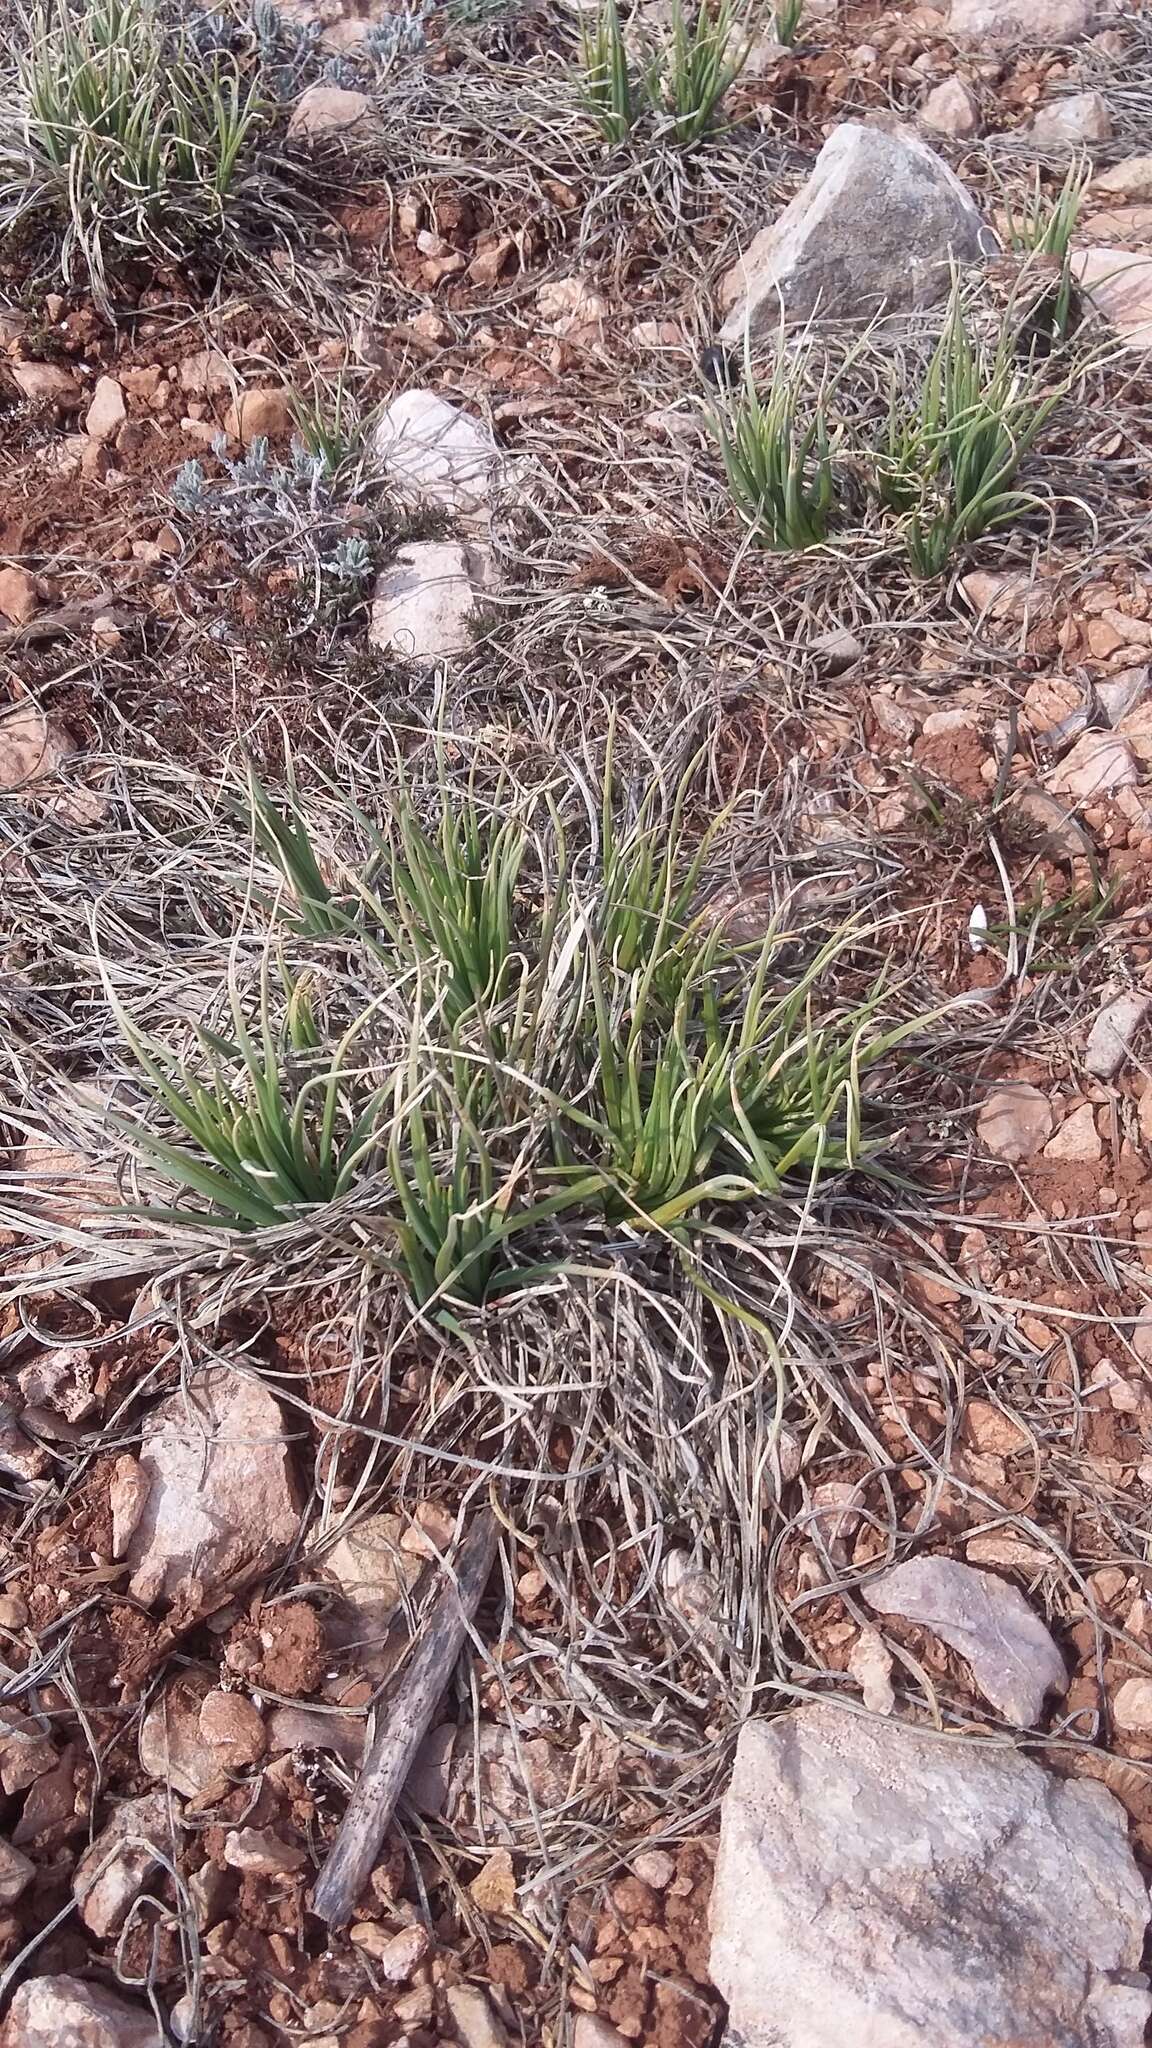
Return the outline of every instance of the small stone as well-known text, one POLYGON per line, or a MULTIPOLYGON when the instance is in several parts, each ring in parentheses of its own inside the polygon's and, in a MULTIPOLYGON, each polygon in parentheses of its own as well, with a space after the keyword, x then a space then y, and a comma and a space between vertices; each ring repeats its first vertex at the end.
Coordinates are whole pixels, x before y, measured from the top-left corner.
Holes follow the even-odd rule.
POLYGON ((296 101, 287 127, 287 140, 292 141, 310 141, 347 132, 361 123, 371 110, 372 101, 365 93, 319 82, 310 85, 296 101))
POLYGON ((1021 784, 1013 794, 1013 804, 1042 837, 1043 849, 1052 858, 1069 862, 1094 857, 1094 847, 1090 836, 1072 815, 1064 802, 1036 784, 1021 784))
POLYGON ((608 2021, 596 2015, 583 2013, 576 2016, 573 2031, 573 2048, 630 2048, 630 2044, 608 2021))
POLYGON ((284 441, 293 432, 294 421, 288 393, 281 387, 252 387, 242 392, 229 407, 225 416, 225 431, 245 448, 258 438, 264 438, 271 442, 284 441))
POLYGON ((729 2006, 729 2033, 750 2048, 991 2048, 991 2043, 1139 2048, 1152 2003, 1140 1967, 1149 1911, 1147 1891, 1128 1844, 1125 1810, 1101 1784, 1050 1774, 1013 1747, 978 1739, 944 1739, 896 1720, 852 1713, 829 1701, 743 1725, 723 1807, 711 1911, 711 1978, 729 2006))
POLYGON ((539 288, 536 299, 536 311, 548 332, 578 344, 589 345, 600 339, 608 309, 607 302, 583 276, 571 276, 550 280, 539 288))
POLYGON ((1132 202, 1152 202, 1152 155, 1139 155, 1124 159, 1115 165, 1098 172, 1093 181, 1093 190, 1102 195, 1132 202))
POLYGON ((1026 1447, 1031 1442, 1027 1430, 992 1403, 973 1398, 969 1400, 964 1410, 963 1422, 966 1436, 980 1453, 998 1456, 1009 1456, 1026 1447))
POLYGON ((28 1622, 28 1608, 25 1600, 18 1594, 2 1594, 0 1598, 0 1628, 9 1631, 17 1631, 28 1622))
POLYGON ((731 308, 719 336, 724 345, 741 345, 747 331, 755 337, 774 333, 782 317, 796 322, 812 318, 866 320, 884 309, 900 312, 929 306, 948 292, 953 266, 983 260, 985 237, 980 214, 963 184, 918 134, 848 122, 837 127, 824 145, 809 180, 776 220, 760 232, 720 284, 721 303, 731 308))
POLYGON ((24 570, 16 566, 0 567, 0 611, 8 620, 17 625, 27 623, 39 608, 40 600, 34 579, 24 570))
POLYGON ((220 1753, 221 1763, 230 1770, 241 1770, 256 1763, 265 1753, 266 1739, 262 1717, 252 1701, 237 1693, 214 1691, 207 1693, 200 1710, 199 1729, 204 1741, 220 1753))
POLYGON ((475 1905, 485 1914, 506 1915, 515 1909, 517 1890, 511 1854, 506 1850, 497 1850, 488 1859, 468 1888, 475 1905))
POLYGON ((1112 134, 1112 123, 1107 104, 1099 91, 1088 91, 1063 98, 1039 109, 1032 122, 1031 139, 1038 147, 1053 149, 1073 148, 1079 145, 1108 142, 1112 134))
POLYGON ((632 1874, 654 1891, 665 1891, 676 1873, 676 1865, 673 1858, 667 1851, 660 1849, 638 1851, 630 1860, 632 1874))
POLYGON ((1112 1081, 1125 1063, 1152 1007, 1152 996, 1140 990, 1129 990, 1115 998, 1098 1013, 1091 1027, 1083 1058, 1084 1070, 1096 1079, 1112 1081))
POLYGON ((1035 43, 1048 48, 1077 40, 1085 34, 1090 20, 1090 0, 951 0, 947 31, 956 39, 976 43, 1014 44, 1022 42, 1035 43))
POLYGON ((300 1504, 281 1412, 272 1394, 258 1381, 218 1365, 154 1408, 144 1421, 138 1462, 149 1482, 148 1499, 128 1547, 132 1597, 146 1606, 158 1598, 218 1605, 237 1573, 258 1563, 272 1563, 298 1535, 300 1504))
POLYGON ((32 404, 52 406, 61 411, 77 411, 83 402, 82 393, 76 378, 71 370, 60 364, 18 361, 10 364, 10 372, 22 396, 32 404))
POLYGON ((1031 1084, 1009 1083, 998 1088, 985 1099, 978 1112, 977 1133, 986 1150, 997 1157, 1013 1163, 1036 1156, 1054 1129, 1054 1113, 1048 1097, 1031 1084))
POLYGON ((123 389, 117 380, 109 376, 101 376, 97 381, 94 396, 85 416, 85 430, 90 439, 102 444, 113 440, 125 422, 127 413, 123 389))
POLYGON ((1152 1679, 1133 1676, 1123 1681, 1113 1696, 1111 1702, 1112 1717, 1117 1727, 1127 1732, 1147 1736, 1152 1730, 1152 1679))
POLYGON ((849 1656, 847 1670, 861 1687, 864 1706, 871 1713, 886 1715, 892 1713, 895 1703, 895 1694, 892 1682, 893 1659, 878 1631, 865 1626, 860 1632, 849 1656))
POLYGON ((227 1865, 246 1874, 279 1875, 296 1873, 308 1863, 308 1855, 305 1849, 290 1845, 269 1828, 245 1827, 228 1833, 224 1839, 223 1856, 227 1865))
POLYGON ((1065 1689, 1068 1676, 1061 1656, 1049 1633, 1013 1584, 949 1558, 932 1556, 913 1559, 892 1569, 863 1589, 865 1601, 878 1612, 923 1625, 966 1659, 979 1690, 1011 1724, 1025 1729, 1037 1723, 1048 1691, 1065 1689))
POLYGON ((1071 266, 1080 286, 1115 330, 1119 340, 1124 346, 1143 351, 1152 347, 1152 254, 1145 250, 1093 246, 1072 249, 1071 266))
POLYGON ((116 1459, 109 1482, 109 1499, 112 1516, 112 1557, 117 1561, 125 1557, 141 1518, 151 1487, 151 1481, 136 1459, 128 1453, 116 1459))
POLYGON ((1030 1573, 1050 1568, 1057 1562, 1052 1553, 1005 1532, 990 1532, 974 1535, 965 1543, 965 1558, 974 1566, 991 1566, 1009 1570, 1018 1570, 1030 1573))
POLYGON ((476 590, 485 572, 474 551, 455 541, 412 542, 398 549, 395 561, 381 572, 375 587, 368 638, 370 645, 414 661, 442 660, 471 651, 475 644, 470 626, 476 609, 476 590))
POLYGON ((1086 804, 1124 788, 1135 786, 1139 778, 1133 750, 1127 740, 1115 733, 1086 732, 1076 743, 1047 782, 1048 791, 1079 804, 1086 804))
POLYGON ((340 1757, 352 1769, 357 1769, 363 1760, 365 1728, 364 1718, 307 1708, 281 1706, 272 1711, 267 1730, 267 1748, 273 1755, 298 1749, 328 1751, 340 1757))
POLYGON ((431 391, 412 389, 394 398, 383 415, 373 436, 373 452, 386 477, 409 497, 461 514, 475 513, 486 505, 499 464, 499 452, 488 430, 469 415, 431 391))
POLYGON ((414 340, 424 348, 433 349, 441 347, 449 338, 450 330, 447 322, 431 309, 425 309, 407 322, 407 327, 414 340))
POLYGON ((0 1904, 7 1906, 12 1904, 24 1893, 36 1874, 36 1866, 31 1860, 4 1838, 0 1838, 0 1904))
POLYGON ((1044 1147, 1044 1158, 1086 1164, 1102 1158, 1102 1142, 1096 1127, 1093 1105, 1087 1103, 1066 1117, 1055 1134, 1044 1147))
POLYGON ((483 1991, 473 1986, 462 1985, 449 1988, 445 1994, 445 2001, 452 2024, 462 2048, 507 2048, 507 2035, 483 1991))
POLYGON ((0 2032, 0 2048, 162 2048, 162 2036, 158 2022, 150 2009, 130 2004, 96 1984, 63 1974, 28 1978, 15 1990, 6 2020, 0 2032))
POLYGON ((13 1708, 0 1708, 0 1788, 9 1795, 25 1790, 38 1778, 53 1770, 58 1760, 55 1747, 33 1718, 13 1708))
POLYGON ((405 1985, 414 1970, 418 1970, 431 1945, 425 1927, 402 1927, 399 1933, 388 1933, 370 1921, 351 1930, 351 1940, 356 1948, 363 1948, 379 1966, 379 1973, 388 1985, 405 1985))
POLYGON ((80 1858, 73 1876, 73 1891, 83 1924, 100 1940, 120 1931, 131 1907, 171 1848, 173 1828, 179 1817, 179 1805, 170 1805, 168 1795, 157 1792, 122 1804, 80 1858))
POLYGON ((484 289, 491 289, 497 282, 503 269, 516 247, 515 239, 510 234, 498 238, 488 246, 480 250, 467 266, 467 274, 470 282, 484 289))
POLYGON ((819 670, 831 674, 839 674, 852 667, 864 657, 865 647, 856 635, 845 629, 832 629, 812 642, 808 650, 819 670))
POLYGON ((199 1716, 205 1689, 186 1679, 178 1679, 152 1701, 141 1724, 138 1747, 141 1767, 149 1775, 189 1799, 205 1800, 225 1795, 229 1781, 220 1756, 200 1735, 199 1716))
POLYGON ((979 108, 973 93, 959 77, 953 76, 940 83, 926 97, 919 109, 918 118, 923 126, 957 139, 971 137, 978 132, 980 124, 979 108))
POLYGON ((395 1658, 389 1638, 393 1622, 403 1613, 408 1596, 420 1581, 424 1568, 424 1561, 400 1550, 405 1524, 398 1515, 372 1515, 339 1540, 323 1557, 324 1570, 339 1584, 345 1604, 344 1613, 331 1616, 328 1629, 335 1646, 352 1652, 357 1663, 374 1676, 386 1676, 395 1658))
POLYGON ((414 1511, 411 1522, 403 1531, 400 1538, 400 1548, 404 1553, 427 1559, 441 1561, 450 1554, 456 1541, 457 1527, 455 1514, 433 1501, 419 1502, 414 1511))

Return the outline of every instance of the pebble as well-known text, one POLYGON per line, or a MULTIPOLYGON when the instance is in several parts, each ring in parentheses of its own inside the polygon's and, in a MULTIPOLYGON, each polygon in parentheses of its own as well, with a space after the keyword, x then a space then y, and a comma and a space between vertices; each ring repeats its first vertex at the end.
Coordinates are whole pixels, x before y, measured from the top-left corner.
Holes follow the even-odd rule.
POLYGON ((977 1119, 977 1133, 986 1150, 998 1158, 1014 1163, 1033 1157, 1039 1152, 1053 1130, 1054 1114, 1048 1097, 1031 1084, 1009 1083, 998 1088, 986 1098, 980 1108, 977 1119))
POLYGON ((90 439, 104 444, 114 439, 126 421, 127 413, 123 389, 117 380, 108 376, 101 376, 97 381, 94 396, 85 416, 85 430, 90 439))
POLYGON ((286 1842, 271 1829, 246 1827, 227 1833, 223 1849, 224 1862, 230 1867, 248 1874, 274 1875, 291 1874, 301 1869, 308 1861, 307 1851, 286 1842))

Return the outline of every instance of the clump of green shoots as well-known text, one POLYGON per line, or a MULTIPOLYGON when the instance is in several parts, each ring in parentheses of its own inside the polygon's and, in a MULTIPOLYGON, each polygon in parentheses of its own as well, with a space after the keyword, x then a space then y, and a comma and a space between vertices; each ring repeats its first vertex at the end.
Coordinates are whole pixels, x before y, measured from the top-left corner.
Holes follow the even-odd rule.
POLYGON ((19 16, 15 101, 5 111, 0 153, 0 228, 12 229, 28 218, 55 216, 61 224, 60 267, 66 280, 82 270, 103 297, 109 265, 126 257, 178 258, 206 237, 218 237, 233 207, 253 145, 271 116, 257 77, 245 78, 234 55, 220 51, 208 58, 163 18, 152 0, 95 0, 79 12, 66 3, 19 16))
POLYGON ((643 116, 656 116, 677 146, 693 147, 714 128, 724 97, 746 63, 749 46, 745 27, 734 0, 699 0, 690 16, 681 0, 673 0, 671 27, 666 43, 655 47, 648 38, 634 56, 615 0, 602 0, 594 19, 582 28, 580 69, 576 83, 582 101, 607 143, 615 147, 627 139, 643 116))
POLYGON ((659 774, 638 804, 627 803, 608 740, 601 829, 574 850, 552 794, 459 780, 441 751, 434 784, 416 792, 401 773, 390 817, 378 826, 347 806, 340 821, 360 838, 355 867, 320 851, 296 798, 277 804, 253 782, 249 790, 254 857, 270 863, 274 881, 245 891, 246 916, 262 912, 266 930, 237 936, 223 998, 227 1029, 198 1024, 180 1054, 145 1032, 112 1000, 152 1112, 120 1122, 136 1149, 185 1194, 164 1216, 247 1231, 305 1221, 347 1196, 418 1306, 444 1318, 557 1274, 618 1232, 657 1233, 686 1248, 719 1204, 753 1204, 787 1185, 868 1161, 860 1078, 924 1020, 881 1028, 884 978, 848 1004, 832 988, 834 971, 869 935, 845 926, 804 960, 783 913, 754 944, 736 942, 700 898, 700 878, 723 817, 686 853, 683 833, 696 762, 670 791, 659 774), (259 962, 255 982, 242 986, 241 957, 259 962), (302 945, 316 964, 299 968, 290 957, 302 945))
POLYGON ((805 0, 776 0, 773 16, 773 32, 777 41, 784 46, 790 47, 795 43, 803 17, 805 0))
POLYGON ((938 575, 956 548, 1012 521, 1030 504, 1029 496, 1014 486, 1021 465, 1060 399, 1060 389, 1042 392, 1034 364, 1017 359, 1012 325, 1002 324, 993 347, 970 334, 958 286, 953 291, 945 326, 911 410, 894 383, 891 390, 886 440, 877 457, 877 484, 882 501, 905 515, 904 536, 913 572, 922 578, 938 575))
POLYGON ((762 544, 777 550, 798 551, 818 546, 826 539, 836 508, 832 437, 828 417, 829 382, 824 378, 814 396, 808 391, 807 374, 812 349, 806 336, 789 346, 782 326, 767 395, 759 394, 746 337, 744 372, 741 381, 729 390, 724 401, 707 409, 705 419, 719 450, 734 505, 762 544))

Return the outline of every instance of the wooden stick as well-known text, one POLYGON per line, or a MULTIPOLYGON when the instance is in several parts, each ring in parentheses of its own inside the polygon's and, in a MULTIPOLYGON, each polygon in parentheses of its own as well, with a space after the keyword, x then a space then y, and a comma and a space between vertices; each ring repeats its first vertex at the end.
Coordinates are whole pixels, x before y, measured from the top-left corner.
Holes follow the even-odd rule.
POLYGON ((453 1670, 494 1562, 498 1532, 495 1517, 485 1508, 462 1544, 455 1565, 453 1582, 440 1594, 415 1652, 401 1676, 394 1698, 375 1736, 313 1894, 312 1910, 334 1927, 346 1924, 375 1863, 416 1753, 453 1670))

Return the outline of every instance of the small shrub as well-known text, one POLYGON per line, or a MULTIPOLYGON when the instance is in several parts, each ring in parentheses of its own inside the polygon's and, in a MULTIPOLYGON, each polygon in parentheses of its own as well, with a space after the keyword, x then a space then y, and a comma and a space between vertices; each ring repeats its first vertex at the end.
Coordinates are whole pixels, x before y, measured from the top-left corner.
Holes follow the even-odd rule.
POLYGON ((636 88, 618 7, 617 0, 602 0, 594 19, 581 22, 581 68, 578 80, 578 89, 584 106, 610 145, 617 146, 630 135, 637 116, 636 88))
POLYGON ((150 0, 96 0, 78 14, 66 6, 21 16, 15 105, 7 111, 0 151, 0 228, 11 229, 28 218, 55 217, 62 225, 59 266, 66 280, 83 271, 102 297, 110 264, 141 255, 176 260, 202 240, 219 237, 235 204, 252 146, 268 125, 271 111, 257 76, 246 77, 234 55, 221 50, 206 58, 189 38, 170 30, 150 0))

